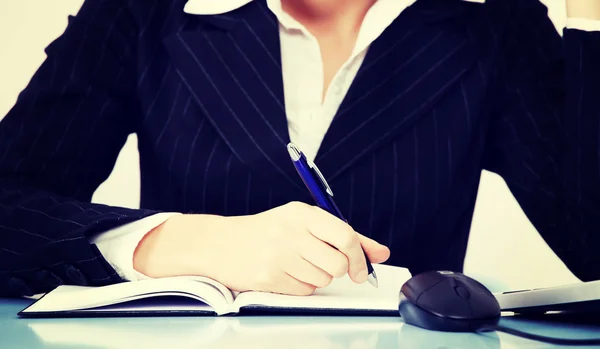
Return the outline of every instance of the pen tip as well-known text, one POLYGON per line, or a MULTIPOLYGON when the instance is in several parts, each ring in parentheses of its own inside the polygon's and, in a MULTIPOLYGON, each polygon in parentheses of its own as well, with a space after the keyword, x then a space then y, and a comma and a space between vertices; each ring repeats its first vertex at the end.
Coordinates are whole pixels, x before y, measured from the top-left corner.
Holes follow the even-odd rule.
POLYGON ((378 280, 376 276, 375 272, 374 272, 368 275, 368 282, 373 286, 376 288, 378 288, 378 280))

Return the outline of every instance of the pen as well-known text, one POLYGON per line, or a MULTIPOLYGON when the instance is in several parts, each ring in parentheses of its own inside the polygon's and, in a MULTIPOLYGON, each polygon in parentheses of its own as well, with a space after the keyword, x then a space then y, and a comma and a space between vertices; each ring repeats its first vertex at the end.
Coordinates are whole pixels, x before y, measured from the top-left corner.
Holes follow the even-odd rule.
MULTIPOLYGON (((292 161, 299 175, 303 181, 318 207, 332 214, 347 223, 341 212, 333 200, 333 193, 323 175, 312 161, 308 160, 295 144, 289 143, 287 148, 292 161)), ((363 249, 367 267, 368 282, 375 287, 378 287, 378 280, 375 271, 366 254, 363 249)))

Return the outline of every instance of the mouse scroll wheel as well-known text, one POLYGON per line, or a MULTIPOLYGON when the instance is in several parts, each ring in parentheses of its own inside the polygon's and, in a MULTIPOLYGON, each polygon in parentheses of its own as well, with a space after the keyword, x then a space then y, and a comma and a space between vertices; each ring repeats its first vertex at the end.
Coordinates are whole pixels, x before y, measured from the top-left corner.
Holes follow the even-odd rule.
POLYGON ((457 284, 454 288, 455 291, 459 297, 465 300, 467 300, 470 298, 470 294, 468 290, 464 287, 459 284, 457 284))

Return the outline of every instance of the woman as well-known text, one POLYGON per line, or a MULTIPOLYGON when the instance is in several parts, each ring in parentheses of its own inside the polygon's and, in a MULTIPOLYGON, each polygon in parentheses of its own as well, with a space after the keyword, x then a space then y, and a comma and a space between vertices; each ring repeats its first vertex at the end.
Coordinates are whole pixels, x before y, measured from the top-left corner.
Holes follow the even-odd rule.
POLYGON ((46 291, 60 283, 104 285, 124 280, 192 274, 211 277, 238 291, 253 290, 305 295, 347 273, 357 283, 367 280, 363 248, 371 261, 409 267, 413 273, 434 269, 461 270, 481 171, 486 168, 501 175, 543 237, 578 277, 586 280, 598 277, 600 262, 597 256, 599 216, 598 145, 600 74, 600 7, 595 0, 568 0, 570 27, 561 39, 538 0, 417 0, 242 1, 174 0, 135 1, 87 0, 63 36, 47 48, 48 57, 0 127, 0 296, 20 296, 46 291), (90 204, 92 193, 107 177, 128 134, 138 134, 142 176, 141 210, 90 204), (317 208, 295 172, 285 147, 292 140, 318 165, 335 191, 337 204, 349 220, 349 225, 317 208))

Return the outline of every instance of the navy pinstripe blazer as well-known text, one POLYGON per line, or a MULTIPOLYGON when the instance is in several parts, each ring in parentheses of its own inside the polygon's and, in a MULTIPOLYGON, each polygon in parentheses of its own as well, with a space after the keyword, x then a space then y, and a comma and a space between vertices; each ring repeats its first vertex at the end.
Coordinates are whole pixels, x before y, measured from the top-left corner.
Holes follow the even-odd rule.
MULTIPOLYGON (((184 0, 87 0, 64 34, 47 48, 48 58, 19 97, 17 103, 0 125, 0 295, 15 296, 45 291, 60 283, 102 285, 121 281, 88 238, 111 228, 163 211, 240 215, 256 213, 294 200, 313 203, 289 160, 285 146, 289 139, 285 115, 277 22, 262 0, 257 0, 227 15, 193 16, 183 13, 184 0), (141 210, 90 204, 93 191, 107 178, 128 135, 138 134, 141 168, 141 210)), ((371 47, 365 61, 325 137, 316 160, 336 193, 338 204, 356 230, 391 247, 390 264, 409 267, 414 273, 431 269, 461 270, 481 172, 485 168, 502 176, 539 232, 574 273, 585 280, 600 278, 599 237, 600 222, 599 159, 600 33, 566 30, 563 40, 557 33, 539 0, 488 0, 485 5, 452 0, 419 0, 402 14, 371 47)))

